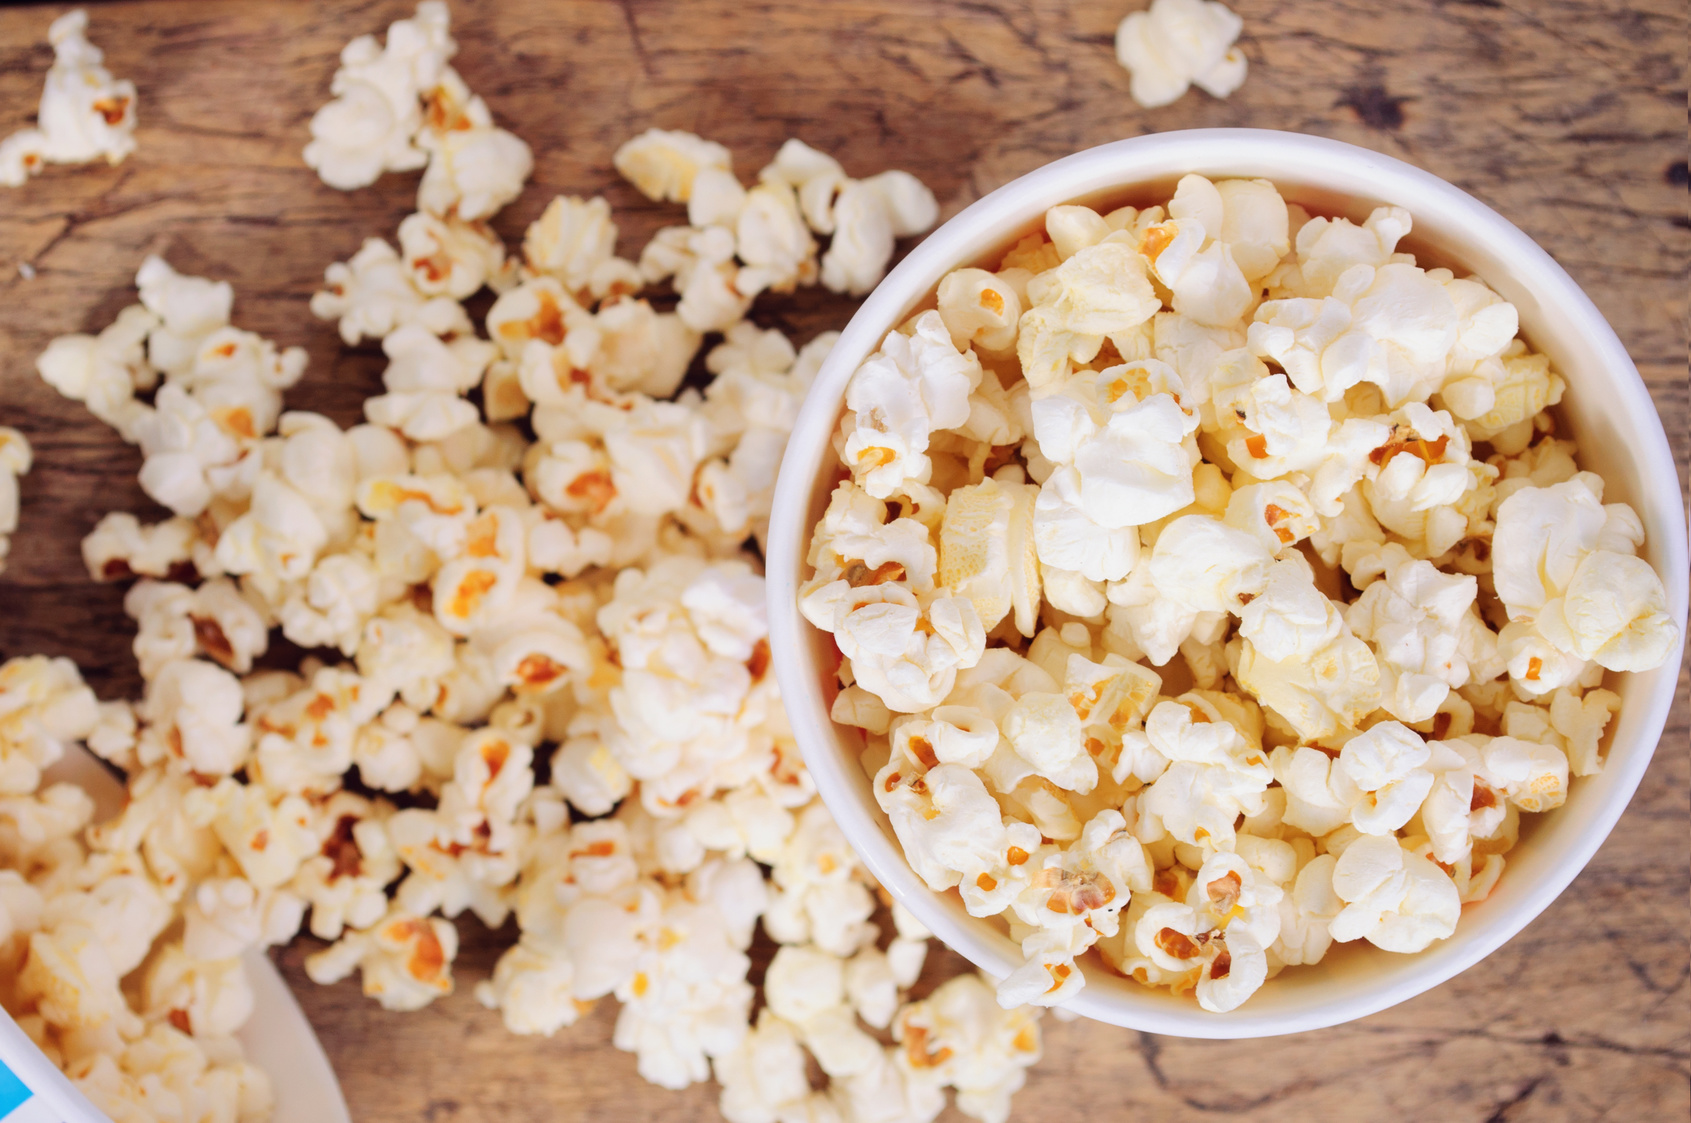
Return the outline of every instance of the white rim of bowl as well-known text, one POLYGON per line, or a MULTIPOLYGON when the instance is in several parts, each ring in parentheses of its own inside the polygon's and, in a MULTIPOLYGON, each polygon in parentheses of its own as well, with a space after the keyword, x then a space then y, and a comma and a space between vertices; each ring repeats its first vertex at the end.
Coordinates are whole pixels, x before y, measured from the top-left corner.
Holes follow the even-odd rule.
MULTIPOLYGON (((812 528, 807 523, 815 479, 833 453, 831 440, 850 375, 950 269, 969 263, 964 248, 984 229, 1019 230, 1052 205, 1184 174, 1274 177, 1292 150, 1303 168, 1350 181, 1365 176, 1380 199, 1415 199, 1411 214, 1437 211, 1442 226, 1463 228, 1471 245, 1484 245, 1533 270, 1533 291, 1579 326, 1613 379, 1635 439, 1631 452, 1643 478, 1679 479, 1656 407, 1620 340, 1589 297, 1545 250, 1493 209, 1431 173, 1368 149, 1305 134, 1255 129, 1199 129, 1141 136, 1084 150, 1029 172, 979 199, 927 236, 880 284, 854 314, 812 385, 792 431, 777 481, 766 548, 766 587, 773 663, 788 713, 807 712, 830 724, 820 687, 801 655, 810 626, 797 610, 797 590, 812 528)), ((1677 664, 1655 671, 1654 691, 1628 705, 1642 712, 1646 750, 1626 754, 1609 777, 1610 798, 1549 877, 1539 880, 1518 907, 1477 939, 1436 945, 1414 957, 1426 968, 1344 1002, 1313 1007, 1300 1013, 1252 1016, 1247 1005, 1226 1015, 1142 1009, 1086 986, 1063 1005, 1070 1012, 1128 1028, 1193 1038, 1231 1039, 1301 1032, 1354 1020, 1398 1004, 1452 978, 1499 948, 1547 908, 1584 868, 1619 820, 1647 769, 1674 700, 1677 664)), ((1013 944, 983 919, 960 925, 912 870, 899 847, 883 834, 882 813, 847 794, 860 765, 810 738, 803 719, 791 721, 801 752, 825 802, 870 873, 938 937, 989 975, 1002 978, 1021 963, 1013 944)), ((1678 495, 1665 505, 1653 494, 1636 496, 1667 586, 1670 611, 1685 634, 1688 568, 1684 510, 1678 495)))

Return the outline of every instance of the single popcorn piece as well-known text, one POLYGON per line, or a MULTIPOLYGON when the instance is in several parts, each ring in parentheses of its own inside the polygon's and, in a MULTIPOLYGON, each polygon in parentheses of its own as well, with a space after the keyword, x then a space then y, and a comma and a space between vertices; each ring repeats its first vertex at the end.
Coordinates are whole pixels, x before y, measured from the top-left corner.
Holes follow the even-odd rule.
POLYGON ((35 363, 41 378, 66 397, 83 402, 94 416, 115 428, 126 442, 136 443, 139 423, 147 414, 147 407, 134 396, 157 386, 159 373, 148 360, 147 347, 149 337, 159 323, 155 314, 139 303, 122 309, 116 320, 97 335, 75 334, 54 338, 35 363))
POLYGON ((1591 660, 1611 670, 1640 670, 1659 665, 1679 643, 1679 627, 1667 614, 1665 589, 1655 571, 1636 555, 1638 541, 1629 534, 1613 533, 1613 528, 1636 526, 1636 516, 1626 505, 1605 505, 1584 479, 1578 478, 1546 488, 1528 487, 1513 492, 1499 505, 1492 552, 1496 590, 1509 615, 1510 676, 1534 693, 1547 693, 1572 677, 1546 673, 1555 664, 1532 652, 1532 636, 1554 651, 1577 661, 1591 660))
POLYGON ((17 131, 0 141, 0 186, 19 187, 48 163, 85 164, 103 156, 112 165, 120 163, 135 149, 136 87, 130 80, 115 80, 103 63, 103 52, 86 39, 87 11, 78 8, 56 18, 47 35, 55 56, 39 103, 36 126, 17 131))
POLYGON ((969 598, 984 630, 990 631, 1008 614, 1014 612, 1015 627, 1025 636, 1033 635, 1040 596, 1039 571, 1035 556, 1034 501, 1039 489, 1022 483, 1000 484, 991 478, 975 486, 956 489, 948 499, 940 534, 938 582, 956 595, 969 598))
POLYGON ((1218 0, 1153 0, 1148 10, 1130 13, 1119 25, 1115 38, 1117 60, 1132 73, 1131 95, 1144 108, 1156 108, 1177 101, 1193 83, 1216 98, 1225 98, 1243 83, 1247 67, 1245 56, 1235 45, 1243 21, 1218 0))
POLYGON ((365 338, 381 338, 410 323, 419 323, 437 335, 468 334, 473 330, 461 305, 443 295, 427 295, 417 287, 413 270, 385 240, 371 237, 348 262, 331 264, 325 272, 326 289, 312 295, 311 312, 322 319, 337 319, 342 340, 351 345, 365 338))
POLYGON ((480 97, 472 94, 459 76, 448 66, 442 70, 438 83, 422 92, 427 108, 415 144, 430 154, 418 191, 418 210, 434 216, 451 216, 470 222, 487 219, 518 196, 533 167, 533 155, 527 144, 513 134, 493 124, 491 112, 480 97))
POLYGON ((373 183, 384 171, 406 171, 424 167, 429 155, 414 142, 423 121, 422 96, 437 83, 457 48, 449 33, 450 11, 444 0, 422 0, 414 17, 390 24, 383 47, 370 35, 356 37, 344 49, 330 87, 335 99, 317 111, 310 124, 312 139, 304 150, 304 160, 331 187, 347 191, 373 183))
POLYGON ((825 288, 855 296, 867 293, 879 282, 893 253, 895 239, 924 232, 938 219, 937 201, 927 187, 907 172, 888 171, 866 180, 845 180, 831 206, 832 239, 820 262, 820 280, 825 288))
POLYGON ((731 155, 725 147, 682 131, 668 131, 650 129, 619 147, 612 158, 616 170, 652 200, 685 203, 692 197, 695 179, 705 168, 731 172, 731 155))
POLYGON ((1089 362, 1097 356, 1106 338, 1126 334, 1150 318, 1160 308, 1149 281, 1147 261, 1132 244, 1118 240, 1108 240, 1085 248, 1027 281, 1028 306, 1018 323, 1017 354, 1030 390, 1039 391, 1068 377, 1074 363, 1089 362))
POLYGON ((1340 854, 1333 872, 1333 890, 1346 905, 1331 921, 1332 938, 1343 943, 1362 938, 1386 950, 1406 953, 1418 951, 1454 932, 1461 904, 1457 890, 1449 876, 1431 861, 1403 848, 1395 838, 1374 836, 1357 839, 1340 854))
POLYGON ((921 1002, 912 1003, 901 1009, 893 1025, 898 1046, 892 1057, 907 1081, 932 1080, 955 1088, 958 1111, 978 1120, 1003 1121, 1010 1117, 1010 1097, 1025 1084, 1026 1070, 1043 1056, 1038 1008, 1001 1009, 994 1000, 990 983, 972 972, 947 981, 921 1002))
POLYGON ((0 573, 3 573, 10 546, 10 536, 17 530, 20 504, 19 478, 28 473, 32 464, 32 449, 26 437, 16 429, 0 425, 0 573))
POLYGON ((1381 674, 1382 707, 1400 720, 1415 723, 1431 719, 1451 689, 1466 684, 1470 677, 1465 648, 1475 643, 1496 645, 1488 627, 1471 613, 1478 587, 1472 576, 1444 575, 1427 561, 1405 560, 1366 588, 1359 600, 1347 610, 1346 620, 1354 635, 1374 645, 1381 674), (1464 638, 1484 636, 1464 644, 1464 638))
POLYGON ((62 758, 70 743, 91 735, 99 719, 98 705, 91 690, 84 683, 76 665, 66 658, 18 657, 0 665, 0 794, 21 795, 33 792, 40 781, 41 771, 62 758))
POLYGON ((445 920, 420 918, 394 908, 383 918, 366 930, 350 932, 326 949, 307 958, 306 970, 314 982, 325 984, 340 980, 356 969, 362 970, 364 992, 390 1010, 415 1010, 452 991, 451 964, 458 950, 457 930, 445 920))
POLYGON ((1195 994, 1202 1008, 1221 1014, 1235 1008, 1263 984, 1267 970, 1267 950, 1280 937, 1282 888, 1239 855, 1220 852, 1207 859, 1194 878, 1185 903, 1161 902, 1150 905, 1137 919, 1131 939, 1142 955, 1164 971, 1196 974, 1195 994))
POLYGON ((912 334, 890 333, 879 352, 864 363, 853 376, 846 395, 851 425, 842 454, 862 487, 877 498, 887 498, 907 480, 921 481, 931 470, 926 452, 932 432, 961 426, 969 417, 968 395, 980 384, 984 372, 972 351, 959 353, 937 311, 919 315, 912 334))

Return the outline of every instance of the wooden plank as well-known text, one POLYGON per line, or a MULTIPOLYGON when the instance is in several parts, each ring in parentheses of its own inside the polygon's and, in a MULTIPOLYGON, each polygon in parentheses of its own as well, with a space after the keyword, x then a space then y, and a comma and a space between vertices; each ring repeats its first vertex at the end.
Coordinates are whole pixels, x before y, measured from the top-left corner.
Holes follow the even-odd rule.
MULTIPOLYGON (((613 147, 647 125, 688 128, 727 143, 748 175, 790 134, 837 154, 853 172, 905 167, 932 185, 949 214, 1007 179, 1080 147, 1147 131, 1216 125, 1286 128, 1332 136, 1406 158, 1475 193, 1540 241, 1599 302, 1650 382, 1685 479, 1691 406, 1686 379, 1686 8, 1670 0, 1304 0, 1240 0, 1251 77, 1226 103, 1195 93, 1155 114, 1134 107, 1110 47, 1115 22, 1140 0, 836 0, 831 4, 506 1, 456 7, 459 71, 538 155, 534 183, 495 224, 512 242, 554 193, 604 193, 615 207, 627 254, 676 212, 644 202, 610 170, 613 147)), ((24 523, 0 591, 0 654, 42 651, 74 655, 106 696, 137 687, 118 590, 87 583, 77 541, 106 509, 152 510, 134 482, 135 453, 33 376, 33 359, 55 333, 100 328, 132 297, 132 273, 147 251, 237 286, 236 323, 311 351, 311 370, 288 404, 352 421, 382 368, 373 348, 348 352, 305 308, 322 270, 410 212, 414 174, 347 195, 325 188, 299 160, 309 114, 324 100, 340 46, 409 12, 405 2, 150 0, 93 7, 93 38, 141 89, 139 152, 120 168, 57 169, 0 199, 0 415, 35 441, 39 466, 24 482, 24 523)), ((1047 1057, 1016 1100, 1016 1118, 1423 1118, 1478 1120, 1684 1119, 1691 1108, 1691 858, 1684 841, 1691 796, 1685 673, 1662 749, 1621 826, 1568 894, 1503 950, 1439 990, 1353 1026, 1263 1043, 1198 1043, 1046 1019, 1047 1057)), ((469 995, 509 938, 464 921, 459 993, 418 1015, 386 1014, 347 984, 315 988, 300 970, 308 939, 278 956, 340 1071, 355 1117, 363 1121, 690 1120, 715 1118, 713 1088, 667 1093, 637 1079, 632 1058, 610 1047, 611 1006, 549 1040, 510 1037, 469 995)), ((0 8, 0 133, 23 123, 50 57, 44 30, 63 5, 0 8)), ((813 292, 758 316, 805 336, 848 319, 852 302, 813 292)), ((958 969, 956 956, 935 954, 930 979, 958 969)))

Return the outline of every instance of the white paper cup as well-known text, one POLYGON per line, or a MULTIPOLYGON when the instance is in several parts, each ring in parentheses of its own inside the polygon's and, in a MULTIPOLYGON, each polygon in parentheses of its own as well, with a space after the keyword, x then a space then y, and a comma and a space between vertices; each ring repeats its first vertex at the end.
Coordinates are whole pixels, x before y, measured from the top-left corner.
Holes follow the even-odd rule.
MULTIPOLYGON (((1593 304, 1554 260, 1511 223, 1466 193, 1420 169, 1365 149, 1311 136, 1260 130, 1213 129, 1151 135, 1100 146, 1054 162, 990 193, 935 231, 889 274, 854 316, 822 369, 799 415, 780 472, 766 553, 772 651, 789 720, 820 793, 871 872, 937 936, 995 978, 1007 975, 1022 959, 998 921, 969 917, 956 893, 934 893, 912 872, 859 764, 861 733, 831 723, 824 688, 832 673, 830 638, 808 625, 796 607, 811 530, 826 505, 838 464, 831 443, 850 376, 891 329, 932 300, 938 281, 953 268, 995 264, 1004 250, 1041 224, 1046 209, 1060 203, 1143 204, 1167 200, 1182 174, 1266 178, 1313 212, 1363 221, 1374 207, 1392 203, 1411 212, 1415 229, 1402 245, 1422 261, 1476 274, 1518 309, 1522 334, 1568 381, 1560 413, 1578 441, 1581 464, 1606 480, 1605 500, 1632 503, 1647 529, 1643 555, 1665 579, 1671 613, 1684 630, 1687 600, 1687 534, 1676 468, 1653 402, 1620 341, 1593 304)), ((1087 985, 1064 1006, 1096 1020, 1163 1034, 1205 1038, 1246 1038, 1314 1029, 1361 1018, 1434 987, 1494 951, 1548 906, 1590 859, 1616 823, 1645 772, 1673 702, 1678 660, 1651 672, 1608 676, 1622 700, 1602 774, 1574 781, 1564 808, 1528 818, 1497 888, 1485 901, 1466 906, 1454 936, 1414 956, 1391 954, 1364 944, 1336 945, 1320 966, 1288 969, 1232 1013, 1211 1014, 1186 997, 1141 986, 1110 971, 1093 952, 1082 961, 1087 985)))

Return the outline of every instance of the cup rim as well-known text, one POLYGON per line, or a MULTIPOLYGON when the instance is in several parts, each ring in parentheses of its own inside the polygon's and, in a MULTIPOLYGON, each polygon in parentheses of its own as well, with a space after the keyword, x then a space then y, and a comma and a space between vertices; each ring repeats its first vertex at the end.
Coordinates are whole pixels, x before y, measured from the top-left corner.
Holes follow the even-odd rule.
MULTIPOLYGON (((1368 192, 1334 189, 1334 194, 1403 206, 1418 218, 1427 213, 1467 236, 1464 245, 1486 248, 1517 264, 1517 277, 1543 305, 1583 335, 1630 428, 1628 450, 1643 484, 1635 499, 1684 644, 1687 598, 1687 537, 1676 468, 1659 415, 1625 348, 1592 301, 1545 250, 1492 208, 1430 173, 1377 152, 1325 138, 1261 129, 1197 129, 1135 137, 1081 151, 1029 172, 979 199, 935 230, 886 277, 855 313, 815 379, 794 425, 777 481, 766 548, 766 589, 773 663, 795 738, 822 798, 868 870, 928 928, 990 976, 1001 978, 1021 962, 1014 945, 985 918, 960 918, 916 874, 880 824, 885 815, 857 792, 858 759, 839 752, 824 732, 832 725, 805 639, 811 627, 796 608, 810 532, 811 500, 819 474, 832 468, 832 435, 851 373, 950 269, 973 263, 964 248, 983 230, 1017 230, 1050 206, 1188 174, 1307 178, 1312 174, 1367 181, 1368 192)), ((1674 659, 1657 670, 1633 675, 1646 689, 1633 691, 1627 705, 1641 720, 1622 753, 1618 727, 1605 766, 1603 801, 1587 809, 1587 829, 1560 847, 1556 863, 1514 906, 1478 930, 1464 931, 1406 959, 1408 965, 1335 1001, 1313 1002, 1300 1009, 1252 1012, 1250 1003, 1226 1015, 1210 1014, 1189 1001, 1174 1009, 1147 988, 1145 1002, 1090 983, 1063 1004, 1074 1013, 1134 1029, 1195 1038, 1261 1037, 1320 1028, 1373 1014, 1437 986, 1492 953, 1549 906, 1583 869, 1618 821, 1647 769, 1673 703, 1679 662, 1674 659)))

